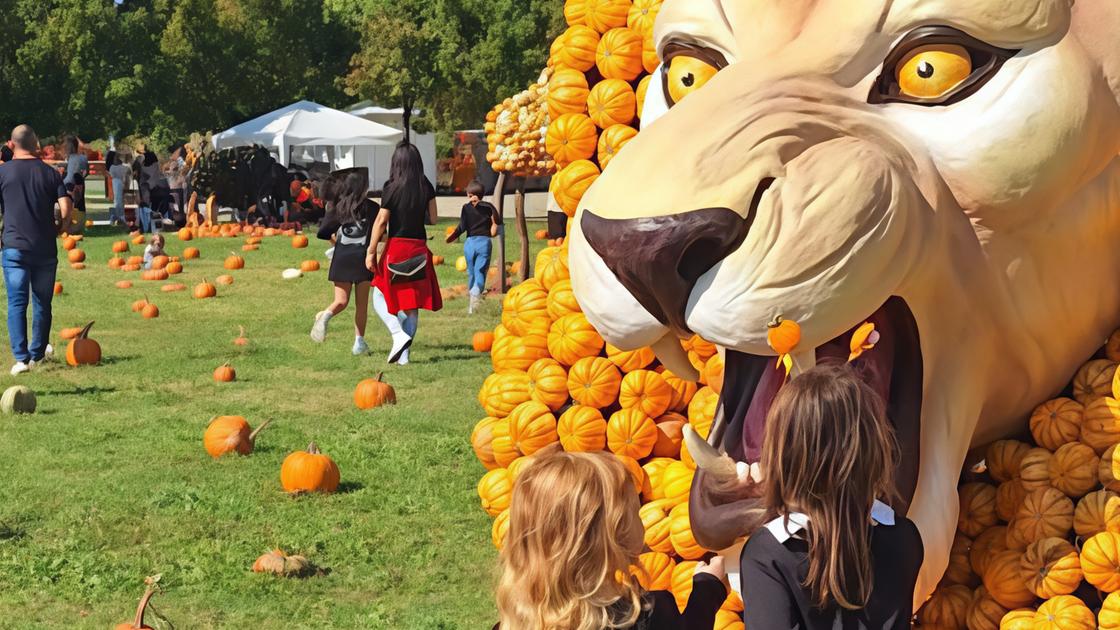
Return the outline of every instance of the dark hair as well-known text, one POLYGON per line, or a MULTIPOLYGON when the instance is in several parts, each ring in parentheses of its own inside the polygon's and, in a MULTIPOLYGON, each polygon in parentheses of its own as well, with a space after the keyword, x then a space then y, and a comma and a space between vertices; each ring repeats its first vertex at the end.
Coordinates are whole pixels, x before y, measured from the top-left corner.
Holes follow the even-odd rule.
POLYGON ((420 208, 425 212, 427 211, 425 181, 422 158, 417 148, 407 141, 402 141, 397 146, 392 156, 390 170, 390 176, 383 193, 383 204, 397 211, 408 211, 420 208))
POLYGON ((68 135, 63 139, 63 148, 67 155, 77 154, 79 150, 79 142, 76 136, 68 135))
POLYGON ((158 157, 155 152, 150 150, 146 149, 144 155, 143 166, 149 166, 154 163, 158 162, 158 157))
POLYGON ((478 180, 474 179, 467 185, 465 190, 468 195, 474 195, 480 197, 485 193, 485 189, 482 183, 478 180))
POLYGON ((351 168, 332 173, 336 180, 332 190, 334 197, 331 211, 335 214, 338 221, 343 225, 358 222, 362 217, 361 211, 366 202, 369 185, 367 168, 351 168))
POLYGON ((895 499, 894 472, 899 457, 897 444, 886 416, 884 400, 847 365, 822 364, 810 369, 781 387, 767 415, 761 465, 763 476, 763 502, 770 516, 784 517, 794 510, 810 517, 805 536, 808 547, 808 568, 805 583, 815 605, 824 608, 833 602, 846 609, 861 609, 868 601, 872 586, 869 514, 875 499, 895 499))

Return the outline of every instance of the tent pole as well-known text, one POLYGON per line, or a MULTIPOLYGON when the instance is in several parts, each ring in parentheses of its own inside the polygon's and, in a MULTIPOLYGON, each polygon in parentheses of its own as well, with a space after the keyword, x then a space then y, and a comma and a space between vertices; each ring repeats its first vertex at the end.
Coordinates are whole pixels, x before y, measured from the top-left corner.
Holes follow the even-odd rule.
MULTIPOLYGON (((500 225, 498 231, 498 257, 497 261, 498 269, 498 289, 501 294, 505 294, 508 288, 506 280, 505 261, 505 238, 504 225, 500 225)), ((503 211, 504 188, 506 177, 506 172, 501 172, 498 177, 493 196, 493 203, 499 216, 504 216, 503 211)))

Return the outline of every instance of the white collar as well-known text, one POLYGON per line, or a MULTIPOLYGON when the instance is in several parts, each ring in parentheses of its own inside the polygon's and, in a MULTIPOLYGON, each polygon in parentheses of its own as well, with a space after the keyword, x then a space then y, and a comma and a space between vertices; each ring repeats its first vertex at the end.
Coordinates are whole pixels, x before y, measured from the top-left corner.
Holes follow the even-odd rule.
MULTIPOLYGON (((802 530, 806 528, 809 522, 809 517, 802 513, 795 512, 779 517, 769 522, 765 526, 779 543, 783 544, 802 530)), ((895 512, 891 507, 875 499, 872 506, 870 516, 875 523, 892 527, 895 523, 895 512)))

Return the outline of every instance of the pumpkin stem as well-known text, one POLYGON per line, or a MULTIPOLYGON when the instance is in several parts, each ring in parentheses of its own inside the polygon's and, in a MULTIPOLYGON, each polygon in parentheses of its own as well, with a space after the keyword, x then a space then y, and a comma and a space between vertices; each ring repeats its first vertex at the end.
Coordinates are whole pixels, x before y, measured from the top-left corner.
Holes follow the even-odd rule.
POLYGON ((311 442, 307 449, 307 453, 315 455, 320 454, 320 450, 315 442, 311 442))
POLYGON ((133 625, 134 628, 139 629, 144 627, 144 615, 149 602, 156 592, 156 590, 152 585, 148 585, 142 598, 139 603, 133 625))
POLYGON ((239 338, 244 338, 244 334, 245 330, 244 327, 239 325, 239 338))
POLYGON ((383 382, 383 371, 381 372, 379 372, 375 380, 379 382, 383 382))
POLYGON ((273 421, 270 417, 260 424, 256 429, 252 431, 249 437, 249 442, 254 443, 256 438, 261 431, 265 428, 273 421))
POLYGON ((80 331, 77 337, 83 339, 87 338, 88 334, 94 323, 94 321, 91 321, 80 331))
POLYGON ((767 324, 768 328, 776 328, 780 326, 783 320, 783 318, 780 314, 775 316, 773 320, 767 324))

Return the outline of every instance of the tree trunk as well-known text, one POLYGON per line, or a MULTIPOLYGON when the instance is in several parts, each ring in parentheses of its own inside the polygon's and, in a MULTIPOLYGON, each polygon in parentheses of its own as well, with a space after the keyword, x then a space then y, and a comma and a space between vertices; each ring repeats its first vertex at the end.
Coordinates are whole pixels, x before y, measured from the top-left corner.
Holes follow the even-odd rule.
POLYGON ((524 199, 525 178, 522 177, 517 180, 515 195, 515 210, 518 232, 521 243, 521 254, 520 258, 521 266, 520 273, 521 281, 525 281, 531 276, 529 265, 529 249, 530 245, 525 213, 524 199))
POLYGON ((410 142, 411 121, 412 105, 412 101, 407 97, 403 99, 403 106, 402 119, 404 130, 404 136, 403 140, 406 142, 410 142))
MULTIPOLYGON (((505 266, 505 262, 506 258, 505 251, 504 225, 500 225, 498 231, 498 256, 497 260, 498 270, 498 284, 499 292, 503 294, 507 293, 508 287, 505 266)), ((498 216, 504 216, 503 211, 504 189, 506 177, 505 172, 501 172, 498 177, 492 198, 493 204, 497 210, 498 216)))

